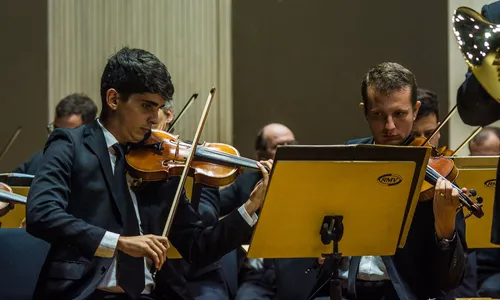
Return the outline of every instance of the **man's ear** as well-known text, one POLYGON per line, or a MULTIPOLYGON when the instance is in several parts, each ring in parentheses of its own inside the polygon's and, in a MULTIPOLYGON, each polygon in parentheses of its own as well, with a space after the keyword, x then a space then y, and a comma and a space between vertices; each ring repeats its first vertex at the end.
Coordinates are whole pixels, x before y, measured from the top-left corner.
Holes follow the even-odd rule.
POLYGON ((365 117, 366 119, 366 107, 364 103, 362 102, 360 102, 359 105, 360 109, 362 110, 363 114, 365 117))
POLYGON ((415 121, 418 114, 419 109, 421 105, 421 102, 419 101, 417 101, 414 106, 413 109, 413 121, 415 121))
POLYGON ((117 91, 115 89, 111 88, 112 89, 108 89, 106 93, 106 103, 109 108, 114 111, 115 110, 117 109, 119 100, 119 95, 117 91))

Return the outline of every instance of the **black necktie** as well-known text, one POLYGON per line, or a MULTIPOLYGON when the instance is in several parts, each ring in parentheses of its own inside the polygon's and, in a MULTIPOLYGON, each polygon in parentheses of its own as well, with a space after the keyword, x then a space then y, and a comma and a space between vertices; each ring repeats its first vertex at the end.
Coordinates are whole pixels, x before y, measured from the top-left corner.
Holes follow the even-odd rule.
MULTIPOLYGON (((116 155, 116 160, 114 176, 117 199, 124 211, 122 236, 139 236, 140 232, 137 218, 128 187, 126 179, 124 152, 123 146, 119 144, 113 145, 116 155)), ((117 259, 117 277, 118 285, 128 294, 134 299, 139 296, 144 289, 145 285, 144 258, 138 258, 130 256, 118 250, 117 259)))

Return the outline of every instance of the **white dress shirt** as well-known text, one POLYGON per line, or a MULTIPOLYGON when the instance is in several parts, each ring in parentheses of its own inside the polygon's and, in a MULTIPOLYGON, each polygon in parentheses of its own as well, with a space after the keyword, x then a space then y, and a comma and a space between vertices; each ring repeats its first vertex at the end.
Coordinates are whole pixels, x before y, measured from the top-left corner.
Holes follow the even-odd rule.
MULTIPOLYGON (((111 258, 114 255, 119 238, 119 234, 108 231, 107 230, 98 248, 95 253, 95 256, 111 258)), ((98 287, 98 289, 117 293, 124 293, 123 289, 118 284, 116 278, 116 257, 115 257, 110 267, 98 287)), ((103 131, 107 147, 109 148, 110 159, 113 175, 115 169, 116 157, 112 148, 113 145, 118 143, 115 137, 97 120, 103 131)), ((145 258, 144 261, 145 283, 145 288, 142 294, 149 294, 154 287, 154 283, 150 269, 152 262, 151 260, 145 258)), ((238 210, 249 226, 253 227, 257 221, 258 217, 255 213, 251 217, 247 212, 243 205, 238 210)), ((138 208, 136 195, 130 188, 130 184, 132 180, 127 173, 127 181, 129 185, 129 190, 139 225, 141 222, 138 208)), ((142 228, 139 226, 140 234, 143 235, 142 228)))
MULTIPOLYGON (((369 281, 389 280, 390 279, 387 273, 387 269, 380 256, 362 256, 361 259, 358 272, 357 279, 369 281)), ((348 264, 339 271, 339 277, 341 278, 348 279, 349 262, 348 264)))

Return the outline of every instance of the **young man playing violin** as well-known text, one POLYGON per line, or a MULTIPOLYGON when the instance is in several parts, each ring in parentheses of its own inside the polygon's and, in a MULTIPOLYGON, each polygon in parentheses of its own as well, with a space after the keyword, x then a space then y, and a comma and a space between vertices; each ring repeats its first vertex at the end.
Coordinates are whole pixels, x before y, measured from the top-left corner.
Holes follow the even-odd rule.
MULTIPOLYGON (((351 257, 348 273, 348 280, 354 280, 358 298, 375 299, 379 298, 390 299, 424 299, 445 297, 447 293, 461 284, 464 272, 466 259, 465 224, 462 213, 457 214, 456 210, 459 205, 458 193, 447 180, 439 179, 435 186, 434 200, 418 203, 405 247, 397 250, 393 257, 351 257)), ((361 86, 361 92, 363 101, 360 105, 372 133, 373 137, 348 141, 347 144, 365 144, 402 145, 410 135, 421 104, 417 99, 417 85, 415 76, 407 69, 397 63, 382 63, 373 68, 364 76, 361 86)))
MULTIPOLYGON (((456 210, 459 204, 458 191, 454 190, 448 181, 439 179, 435 186, 434 200, 418 203, 404 249, 398 249, 394 256, 386 257, 378 257, 372 256, 343 258, 340 275, 343 280, 343 295, 346 299, 373 300, 382 299, 386 300, 444 298, 454 299, 452 295, 447 295, 450 291, 458 287, 462 281, 466 261, 465 224, 462 213, 457 214, 456 210)), ((360 105, 372 133, 372 137, 347 141, 348 144, 402 145, 411 135, 413 124, 417 116, 421 103, 417 99, 417 86, 415 76, 407 69, 397 63, 383 63, 371 69, 362 79, 361 92, 363 101, 360 105)), ((329 284, 322 285, 330 278, 331 273, 322 270, 315 286, 310 289, 312 294, 321 287, 318 298, 329 299, 329 284)), ((299 282, 311 282, 311 276, 305 274, 299 282)))
POLYGON ((263 165, 271 169, 271 160, 258 165, 263 175, 263 180, 257 184, 248 201, 237 210, 213 226, 208 227, 202 222, 183 193, 168 238, 161 236, 178 183, 176 179, 155 183, 137 192, 130 189, 125 170, 124 143, 139 143, 158 121, 158 111, 173 95, 173 85, 165 65, 149 52, 138 49, 123 48, 109 59, 101 79, 101 91, 102 109, 100 118, 88 125, 72 129, 56 129, 49 138, 45 147, 43 160, 28 194, 27 213, 27 232, 50 243, 51 247, 41 270, 34 295, 34 299, 191 299, 173 270, 165 263, 170 241, 186 260, 198 265, 211 263, 241 244, 252 231, 255 220, 254 213, 262 203, 269 176, 263 165), (152 276, 151 267, 155 267, 158 271, 152 276))

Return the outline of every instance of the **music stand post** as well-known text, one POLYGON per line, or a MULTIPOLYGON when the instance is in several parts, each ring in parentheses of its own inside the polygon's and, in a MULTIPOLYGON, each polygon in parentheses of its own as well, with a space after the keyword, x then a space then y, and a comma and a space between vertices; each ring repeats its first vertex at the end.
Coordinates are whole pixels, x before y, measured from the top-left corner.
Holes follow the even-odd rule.
POLYGON ((344 229, 343 220, 343 216, 325 216, 321 227, 320 232, 321 240, 324 245, 328 245, 333 242, 333 252, 330 254, 321 254, 325 259, 325 264, 332 263, 333 267, 333 272, 332 277, 330 281, 330 298, 333 300, 342 300, 342 289, 340 280, 339 275, 339 270, 340 264, 342 257, 342 253, 339 253, 339 243, 342 238, 344 229))
POLYGON ((367 145, 309 146, 304 145, 278 146, 266 196, 251 241, 247 257, 275 259, 284 258, 314 258, 325 257, 323 268, 329 267, 333 270, 329 283, 330 299, 340 300, 342 296, 340 272, 342 256, 390 256, 395 254, 397 248, 404 246, 418 200, 431 148, 367 145))

